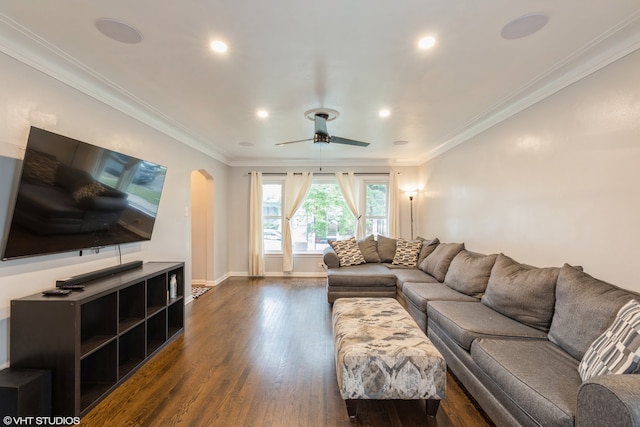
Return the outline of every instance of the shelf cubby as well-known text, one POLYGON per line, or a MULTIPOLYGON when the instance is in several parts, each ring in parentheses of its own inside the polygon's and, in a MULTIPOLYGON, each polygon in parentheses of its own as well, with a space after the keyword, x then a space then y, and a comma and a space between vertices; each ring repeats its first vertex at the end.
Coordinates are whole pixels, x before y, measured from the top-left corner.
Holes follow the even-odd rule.
POLYGON ((168 316, 167 323, 168 321, 167 337, 170 338, 174 335, 178 333, 183 329, 184 325, 184 305, 183 298, 179 297, 177 301, 176 301, 168 307, 168 316))
POLYGON ((147 316, 150 316, 166 307, 168 296, 168 279, 165 273, 165 275, 153 277, 147 280, 147 316))
POLYGON ((118 378, 122 379, 125 377, 139 365, 146 358, 145 333, 145 324, 140 324, 119 337, 119 367, 118 378))
POLYGON ((167 322, 166 309, 156 313, 151 317, 147 319, 147 357, 153 353, 165 343, 167 339, 167 322))
POLYGON ((117 367, 116 363, 117 357, 117 344, 115 340, 109 343, 81 360, 80 375, 80 407, 81 411, 88 408, 91 404, 109 391, 117 383, 117 367))
POLYGON ((80 326, 81 328, 81 355, 86 355, 99 348, 117 336, 117 295, 113 293, 96 299, 81 306, 80 326))
POLYGON ((145 283, 142 281, 119 291, 119 332, 122 333, 142 322, 146 316, 145 291, 145 283))

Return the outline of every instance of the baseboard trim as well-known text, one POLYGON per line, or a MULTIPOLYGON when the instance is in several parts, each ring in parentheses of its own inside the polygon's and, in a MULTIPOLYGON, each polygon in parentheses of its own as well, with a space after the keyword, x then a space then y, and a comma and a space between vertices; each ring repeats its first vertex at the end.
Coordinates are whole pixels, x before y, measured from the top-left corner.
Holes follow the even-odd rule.
MULTIPOLYGON (((280 277, 303 278, 326 278, 326 272, 300 272, 296 273, 274 272, 268 272, 264 273, 261 277, 280 277)), ((232 272, 227 275, 227 277, 253 277, 247 272, 232 272)))

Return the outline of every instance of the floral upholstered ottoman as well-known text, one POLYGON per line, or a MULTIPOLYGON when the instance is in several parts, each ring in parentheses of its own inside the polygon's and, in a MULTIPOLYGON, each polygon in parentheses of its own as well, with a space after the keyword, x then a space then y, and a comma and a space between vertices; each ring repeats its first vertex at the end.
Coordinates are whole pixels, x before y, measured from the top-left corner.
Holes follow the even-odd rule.
POLYGON ((345 400, 350 418, 356 416, 356 399, 426 399, 427 416, 435 416, 441 399, 445 398, 446 390, 446 364, 442 356, 400 304, 394 298, 340 298, 333 304, 332 321, 335 347, 336 369, 338 384, 342 398, 345 400))

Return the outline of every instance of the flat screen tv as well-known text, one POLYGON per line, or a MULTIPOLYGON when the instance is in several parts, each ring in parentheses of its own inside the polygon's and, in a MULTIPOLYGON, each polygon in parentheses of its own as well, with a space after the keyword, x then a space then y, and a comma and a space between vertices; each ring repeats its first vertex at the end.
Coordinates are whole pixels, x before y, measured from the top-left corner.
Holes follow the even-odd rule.
POLYGON ((19 177, 12 192, 14 201, 7 214, 8 223, 2 242, 2 260, 78 250, 142 241, 151 239, 166 173, 166 167, 37 128, 31 127, 19 177))

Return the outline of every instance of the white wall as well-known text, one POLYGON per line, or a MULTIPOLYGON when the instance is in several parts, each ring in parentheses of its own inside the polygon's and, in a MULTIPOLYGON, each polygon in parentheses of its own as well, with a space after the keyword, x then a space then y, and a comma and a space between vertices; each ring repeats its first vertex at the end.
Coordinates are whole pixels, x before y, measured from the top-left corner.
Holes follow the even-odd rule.
POLYGON ((521 262, 542 266, 560 266, 565 262, 584 266, 585 271, 598 278, 640 292, 637 267, 640 237, 640 78, 640 50, 629 55, 505 121, 421 167, 420 176, 426 191, 420 195, 421 214, 421 230, 446 242, 462 241, 469 249, 487 253, 502 252, 521 262))
MULTIPOLYGON (((15 167, 16 159, 23 156, 30 125, 36 126, 97 145, 120 151, 167 166, 168 170, 152 240, 148 242, 122 245, 123 262, 136 260, 151 261, 186 261, 187 293, 190 288, 190 262, 191 254, 190 217, 185 215, 185 209, 190 207, 190 175, 192 170, 202 169, 214 177, 219 189, 216 193, 216 256, 214 271, 220 276, 227 274, 227 212, 226 208, 228 167, 113 109, 5 55, 0 53, 0 80, 2 84, 2 98, 0 108, 0 167, 15 167)), ((0 262, 0 368, 8 363, 8 322, 10 300, 35 293, 55 286, 56 279, 112 266, 118 263, 117 251, 113 246, 95 254, 84 250, 84 256, 79 257, 77 252, 5 261, 0 262)), ((0 183, 0 221, 5 219, 11 185, 10 172, 4 169, 0 183)))

